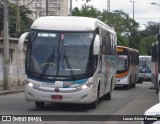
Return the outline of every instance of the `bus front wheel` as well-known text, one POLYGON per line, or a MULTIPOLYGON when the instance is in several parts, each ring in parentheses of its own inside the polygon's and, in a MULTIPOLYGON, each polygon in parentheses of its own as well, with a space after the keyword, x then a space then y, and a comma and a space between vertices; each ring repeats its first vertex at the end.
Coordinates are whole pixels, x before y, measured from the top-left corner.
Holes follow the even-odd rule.
POLYGON ((40 109, 44 108, 44 104, 46 103, 43 102, 35 102, 36 108, 40 109))
POLYGON ((89 105, 91 109, 96 109, 97 104, 99 100, 100 90, 100 83, 98 86, 97 93, 97 97, 95 101, 89 105))
MULTIPOLYGON (((111 82, 110 91, 106 94, 103 96, 104 100, 111 100, 111 97, 112 97, 112 83, 111 82)), ((112 81, 111 81, 112 82, 112 81)))

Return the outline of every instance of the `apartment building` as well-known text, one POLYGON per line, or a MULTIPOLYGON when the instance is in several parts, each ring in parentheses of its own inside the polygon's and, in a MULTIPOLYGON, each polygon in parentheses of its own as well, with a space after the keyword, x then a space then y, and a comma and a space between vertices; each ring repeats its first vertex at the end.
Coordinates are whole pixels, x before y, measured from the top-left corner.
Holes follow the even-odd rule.
POLYGON ((69 9, 67 8, 69 8, 68 5, 68 0, 8 0, 12 3, 26 6, 27 7, 32 11, 32 15, 30 17, 33 19, 35 19, 39 17, 48 15, 51 16, 67 16, 68 14, 69 9))

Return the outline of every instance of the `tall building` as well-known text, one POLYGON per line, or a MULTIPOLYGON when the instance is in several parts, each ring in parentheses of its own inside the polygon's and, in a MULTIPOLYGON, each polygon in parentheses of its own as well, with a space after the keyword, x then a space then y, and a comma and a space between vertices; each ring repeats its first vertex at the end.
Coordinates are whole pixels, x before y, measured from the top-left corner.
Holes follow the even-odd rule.
POLYGON ((20 5, 23 5, 27 7, 32 11, 32 15, 30 17, 33 19, 35 19, 39 17, 48 15, 51 16, 67 16, 68 14, 68 0, 8 0, 12 3, 20 5), (47 3, 49 4, 46 4, 47 3))

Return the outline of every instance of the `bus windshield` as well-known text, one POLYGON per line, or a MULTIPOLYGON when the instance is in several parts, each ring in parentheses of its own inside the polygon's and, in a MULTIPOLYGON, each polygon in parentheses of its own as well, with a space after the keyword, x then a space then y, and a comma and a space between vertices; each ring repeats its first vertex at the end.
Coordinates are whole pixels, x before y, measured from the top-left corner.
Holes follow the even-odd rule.
POLYGON ((151 73, 151 58, 139 58, 139 72, 142 73, 151 73))
POLYGON ((117 70, 120 71, 127 70, 128 66, 128 61, 127 57, 128 59, 127 55, 118 55, 117 62, 117 70))
POLYGON ((93 65, 94 61, 92 61, 92 46, 91 46, 93 39, 93 33, 79 32, 81 33, 65 33, 57 32, 35 31, 31 31, 30 34, 29 39, 29 43, 27 53, 27 71, 31 73, 35 73, 39 75, 39 77, 48 76, 52 76, 63 77, 68 76, 72 77, 78 75, 90 74, 93 70, 93 65))

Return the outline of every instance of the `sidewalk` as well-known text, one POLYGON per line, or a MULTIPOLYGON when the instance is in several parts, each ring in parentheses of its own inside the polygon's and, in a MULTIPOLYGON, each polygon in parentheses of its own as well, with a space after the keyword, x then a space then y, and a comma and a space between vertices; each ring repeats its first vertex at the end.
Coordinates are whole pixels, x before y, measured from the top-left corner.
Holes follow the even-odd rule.
POLYGON ((4 90, 2 85, 1 87, 0 85, 0 95, 4 95, 14 93, 20 92, 24 92, 24 85, 20 85, 18 86, 10 86, 9 90, 4 90))

